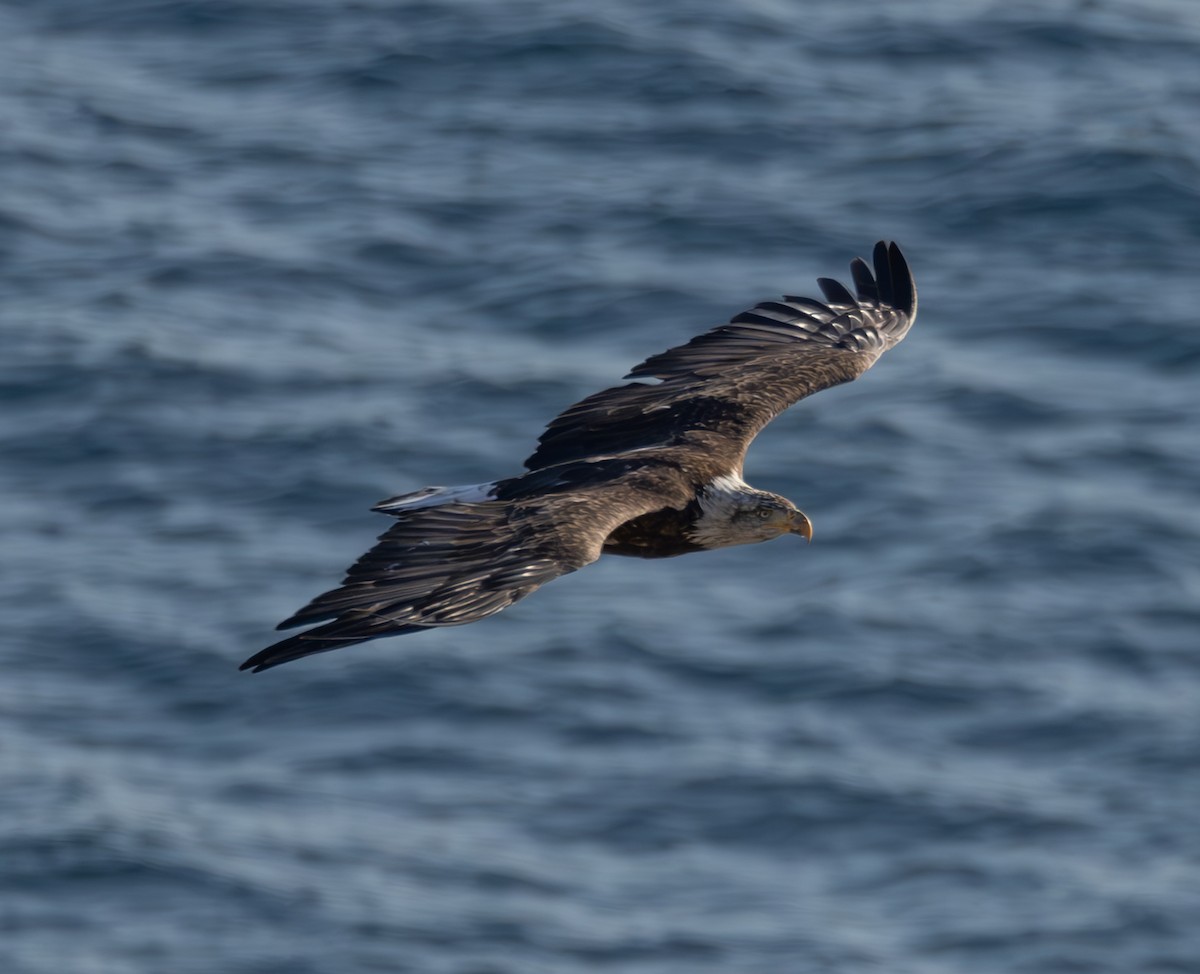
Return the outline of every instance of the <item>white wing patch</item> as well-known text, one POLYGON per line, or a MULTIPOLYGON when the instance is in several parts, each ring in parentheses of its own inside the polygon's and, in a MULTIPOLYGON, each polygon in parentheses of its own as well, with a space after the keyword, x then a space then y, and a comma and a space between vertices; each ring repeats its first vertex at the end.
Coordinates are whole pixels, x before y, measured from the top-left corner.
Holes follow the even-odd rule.
POLYGON ((425 508, 441 506, 450 503, 471 503, 482 502, 494 499, 496 483, 459 486, 441 486, 427 487, 417 491, 396 496, 380 502, 371 509, 383 513, 394 514, 425 508))
POLYGON ((705 506, 705 497, 714 499, 729 495, 743 496, 748 493, 753 493, 754 489, 735 474, 724 474, 716 477, 707 485, 703 489, 700 499, 701 505, 705 506))

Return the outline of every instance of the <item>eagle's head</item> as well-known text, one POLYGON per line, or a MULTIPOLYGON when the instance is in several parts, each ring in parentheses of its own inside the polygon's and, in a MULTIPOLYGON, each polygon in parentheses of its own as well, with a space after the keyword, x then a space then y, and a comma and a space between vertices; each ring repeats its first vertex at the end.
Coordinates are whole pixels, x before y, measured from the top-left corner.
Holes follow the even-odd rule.
POLYGON ((808 518, 787 499, 779 495, 754 489, 735 478, 724 477, 716 479, 700 491, 698 497, 701 513, 691 528, 691 539, 705 549, 767 541, 788 533, 797 534, 811 542, 812 526, 808 518))

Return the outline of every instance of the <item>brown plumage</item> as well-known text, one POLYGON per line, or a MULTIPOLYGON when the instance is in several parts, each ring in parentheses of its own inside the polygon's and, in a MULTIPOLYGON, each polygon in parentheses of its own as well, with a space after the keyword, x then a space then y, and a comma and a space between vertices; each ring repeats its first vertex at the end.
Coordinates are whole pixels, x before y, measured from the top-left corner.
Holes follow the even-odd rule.
POLYGON ((857 257, 851 265, 855 294, 831 279, 818 279, 826 302, 800 297, 764 302, 684 344, 649 358, 630 373, 629 379, 655 379, 602 390, 567 409, 549 424, 521 476, 473 487, 425 489, 382 502, 374 509, 395 516, 397 522, 351 567, 341 587, 319 596, 277 628, 319 624, 255 654, 241 666, 256 672, 294 659, 375 638, 476 621, 504 609, 548 581, 587 565, 603 553, 659 558, 730 545, 759 542, 791 532, 811 539, 811 523, 787 499, 749 487, 741 480, 745 452, 753 438, 773 417, 806 395, 856 378, 905 335, 916 316, 916 289, 899 247, 881 241, 874 247, 873 270, 857 257))

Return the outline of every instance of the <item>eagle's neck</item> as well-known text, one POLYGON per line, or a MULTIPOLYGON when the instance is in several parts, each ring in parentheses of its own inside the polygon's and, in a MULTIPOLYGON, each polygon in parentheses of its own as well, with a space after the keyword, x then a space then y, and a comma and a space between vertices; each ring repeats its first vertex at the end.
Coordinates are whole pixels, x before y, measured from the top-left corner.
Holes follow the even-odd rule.
POLYGON ((753 505, 762 493, 747 485, 738 475, 719 475, 697 493, 700 512, 689 533, 691 541, 703 548, 708 549, 743 544, 763 540, 760 536, 748 536, 735 516, 737 512, 753 505))

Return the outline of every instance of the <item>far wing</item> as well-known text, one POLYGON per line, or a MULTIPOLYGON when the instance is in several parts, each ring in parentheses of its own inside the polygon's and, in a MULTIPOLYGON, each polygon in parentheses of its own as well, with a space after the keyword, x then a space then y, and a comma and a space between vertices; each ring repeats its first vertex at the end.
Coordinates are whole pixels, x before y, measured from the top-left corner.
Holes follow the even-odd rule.
POLYGON ((874 272, 858 257, 851 264, 855 293, 830 278, 817 280, 827 302, 792 296, 762 303, 684 344, 649 358, 629 373, 630 378, 658 378, 658 384, 634 383, 601 391, 575 404, 551 422, 525 466, 533 470, 576 459, 681 443, 688 432, 699 431, 721 435, 739 458, 758 431, 783 410, 808 394, 858 378, 884 351, 902 340, 916 317, 916 285, 898 246, 881 241, 873 249, 874 272))

